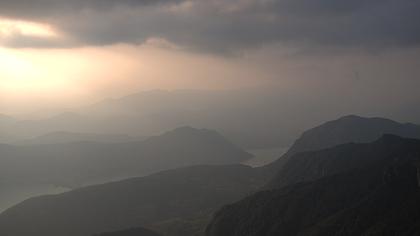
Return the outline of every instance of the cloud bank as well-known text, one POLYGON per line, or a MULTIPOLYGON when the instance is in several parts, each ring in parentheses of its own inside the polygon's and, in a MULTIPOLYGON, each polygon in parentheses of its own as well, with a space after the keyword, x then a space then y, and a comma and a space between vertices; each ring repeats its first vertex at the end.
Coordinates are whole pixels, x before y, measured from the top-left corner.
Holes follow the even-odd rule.
POLYGON ((276 43, 299 48, 360 48, 364 50, 380 50, 392 48, 418 47, 420 42, 420 2, 416 0, 356 0, 352 1, 338 0, 172 0, 123 0, 119 1, 105 0, 70 1, 60 0, 17 0, 15 1, 0 1, 0 15, 4 17, 42 22, 52 25, 66 37, 61 42, 30 38, 22 36, 9 40, 7 46, 14 47, 64 47, 99 46, 117 44, 141 44, 152 38, 160 38, 186 49, 215 52, 234 52, 276 43))

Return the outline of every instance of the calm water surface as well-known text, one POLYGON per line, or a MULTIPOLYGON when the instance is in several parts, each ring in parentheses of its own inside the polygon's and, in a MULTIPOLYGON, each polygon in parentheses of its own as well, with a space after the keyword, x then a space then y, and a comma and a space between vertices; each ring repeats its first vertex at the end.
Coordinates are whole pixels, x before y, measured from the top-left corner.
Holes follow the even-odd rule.
POLYGON ((32 184, 18 183, 4 182, 0 182, 0 212, 2 212, 8 208, 29 198, 42 195, 49 194, 56 194, 64 192, 69 190, 69 189, 52 185, 42 184, 32 184))
POLYGON ((287 152, 288 148, 289 147, 281 147, 277 148, 261 149, 256 149, 248 150, 246 151, 254 155, 255 157, 244 162, 241 164, 248 165, 253 167, 257 167, 265 165, 270 163, 276 160, 280 157, 285 153, 287 152))

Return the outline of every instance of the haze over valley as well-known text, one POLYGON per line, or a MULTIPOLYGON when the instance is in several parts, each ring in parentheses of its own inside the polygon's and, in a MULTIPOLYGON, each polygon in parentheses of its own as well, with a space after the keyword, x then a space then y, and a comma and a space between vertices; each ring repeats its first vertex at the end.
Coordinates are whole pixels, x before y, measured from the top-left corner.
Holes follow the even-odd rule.
POLYGON ((420 236, 420 4, 418 0, 383 0, 141 0, 15 0, 0 2, 0 236, 368 236, 420 236))

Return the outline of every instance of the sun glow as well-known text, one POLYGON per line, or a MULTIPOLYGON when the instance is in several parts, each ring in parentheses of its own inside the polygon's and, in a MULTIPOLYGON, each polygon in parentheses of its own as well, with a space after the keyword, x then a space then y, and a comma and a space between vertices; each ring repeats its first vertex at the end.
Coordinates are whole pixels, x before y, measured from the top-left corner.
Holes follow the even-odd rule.
POLYGON ((15 92, 22 92, 37 91, 49 88, 53 86, 52 80, 45 77, 45 74, 42 68, 38 66, 36 62, 26 55, 18 52, 14 52, 11 50, 0 48, 0 74, 1 78, 0 87, 2 90, 6 90, 12 93, 15 92))
POLYGON ((133 59, 128 58, 112 48, 83 48, 61 49, 44 49, 46 48, 33 49, 27 48, 23 49, 0 47, 0 109, 12 113, 29 112, 41 108, 49 107, 47 109, 54 107, 65 108, 67 105, 72 106, 79 104, 86 104, 87 101, 96 101, 100 98, 100 94, 105 93, 109 89, 114 89, 120 86, 131 88, 133 86, 126 86, 125 81, 130 84, 134 71, 137 67, 133 59))
POLYGON ((13 44, 16 42, 22 42, 40 39, 43 40, 57 40, 62 38, 53 27, 47 24, 13 19, 0 18, 0 91, 4 94, 31 93, 35 91, 42 92, 52 88, 57 87, 57 81, 62 82, 63 80, 52 79, 52 76, 55 76, 56 68, 60 67, 56 61, 51 60, 51 56, 45 57, 46 53, 37 53, 35 50, 12 48, 20 44, 13 44))
POLYGON ((58 36, 57 32, 54 30, 52 26, 45 24, 34 22, 25 21, 19 20, 0 18, 0 38, 6 38, 18 36, 35 37, 47 38, 54 37, 58 36))

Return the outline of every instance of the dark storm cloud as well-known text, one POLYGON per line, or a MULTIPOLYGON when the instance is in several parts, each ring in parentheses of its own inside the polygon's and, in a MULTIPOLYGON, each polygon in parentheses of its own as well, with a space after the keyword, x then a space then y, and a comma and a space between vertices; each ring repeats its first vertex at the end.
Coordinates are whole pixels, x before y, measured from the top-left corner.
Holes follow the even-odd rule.
POLYGON ((41 18, 64 13, 71 13, 71 11, 78 11, 86 9, 106 10, 118 6, 134 7, 151 5, 174 2, 174 3, 183 1, 181 0, 83 0, 13 0, 15 1, 2 0, 0 3, 0 14, 7 16, 11 16, 21 18, 41 18))
POLYGON ((28 0, 26 1, 0 1, 0 14, 11 17, 37 19, 50 22, 77 41, 77 45, 105 45, 117 43, 143 43, 149 38, 162 38, 187 48, 217 52, 234 51, 271 43, 280 43, 313 47, 354 47, 366 49, 377 49, 416 46, 420 45, 420 1, 416 0, 284 0, 168 0, 153 1, 149 0, 123 0, 119 1, 103 0, 73 1, 55 0, 28 0))

